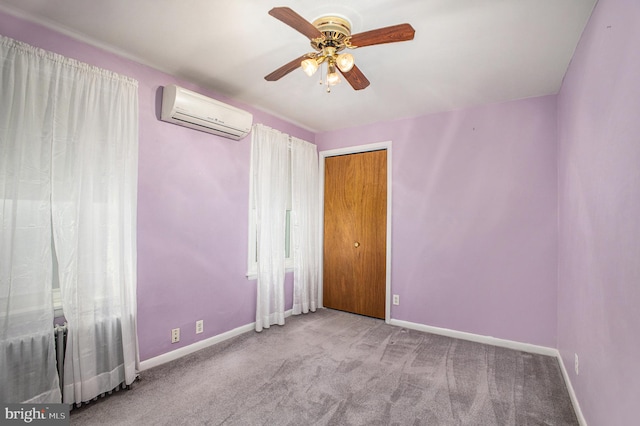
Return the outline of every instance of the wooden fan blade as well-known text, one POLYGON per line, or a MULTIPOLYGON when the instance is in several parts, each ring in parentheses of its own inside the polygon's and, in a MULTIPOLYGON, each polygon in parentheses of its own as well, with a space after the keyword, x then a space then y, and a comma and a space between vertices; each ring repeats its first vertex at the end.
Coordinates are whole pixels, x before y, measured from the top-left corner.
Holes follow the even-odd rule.
POLYGON ((293 60, 279 68, 274 71, 268 75, 263 78, 268 81, 276 81, 283 77, 294 70, 300 67, 301 63, 304 59, 308 58, 307 54, 293 60))
POLYGON ((311 39, 322 37, 322 35, 318 29, 290 8, 286 7, 277 7, 270 10, 268 13, 272 16, 286 24, 311 39))
POLYGON ((341 73, 349 83, 355 90, 360 90, 365 88, 369 86, 370 84, 369 80, 367 79, 358 67, 355 64, 352 69, 348 72, 344 72, 340 71, 341 73))
POLYGON ((373 45, 398 42, 411 40, 414 38, 415 30, 409 23, 402 24, 386 27, 360 33, 351 36, 350 42, 353 47, 363 47, 373 45))

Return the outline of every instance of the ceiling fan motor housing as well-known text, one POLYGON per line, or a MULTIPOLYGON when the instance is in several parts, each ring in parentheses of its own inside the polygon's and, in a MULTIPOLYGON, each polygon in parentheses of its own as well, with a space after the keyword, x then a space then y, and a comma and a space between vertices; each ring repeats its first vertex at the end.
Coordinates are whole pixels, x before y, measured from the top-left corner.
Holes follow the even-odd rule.
POLYGON ((315 50, 320 51, 327 47, 333 47, 337 53, 346 47, 345 40, 351 36, 351 23, 345 18, 332 15, 321 17, 312 22, 313 24, 324 36, 311 40, 311 45, 315 50))

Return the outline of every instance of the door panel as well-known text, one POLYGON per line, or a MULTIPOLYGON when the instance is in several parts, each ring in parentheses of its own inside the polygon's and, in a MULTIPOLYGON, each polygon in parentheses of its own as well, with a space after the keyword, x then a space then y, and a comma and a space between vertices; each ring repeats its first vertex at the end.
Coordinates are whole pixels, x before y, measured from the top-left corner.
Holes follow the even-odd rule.
POLYGON ((385 315, 386 287, 386 237, 387 189, 386 150, 361 153, 325 158, 323 301, 326 307, 384 319, 385 315))

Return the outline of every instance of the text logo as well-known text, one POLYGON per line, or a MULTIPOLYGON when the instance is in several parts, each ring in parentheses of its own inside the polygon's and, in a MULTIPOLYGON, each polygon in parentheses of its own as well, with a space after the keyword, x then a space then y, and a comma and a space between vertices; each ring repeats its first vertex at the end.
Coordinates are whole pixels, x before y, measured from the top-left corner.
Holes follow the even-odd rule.
POLYGON ((2 415, 4 422, 1 424, 16 425, 21 424, 44 425, 56 425, 61 426, 70 424, 69 417, 69 405, 65 404, 2 404, 2 415))

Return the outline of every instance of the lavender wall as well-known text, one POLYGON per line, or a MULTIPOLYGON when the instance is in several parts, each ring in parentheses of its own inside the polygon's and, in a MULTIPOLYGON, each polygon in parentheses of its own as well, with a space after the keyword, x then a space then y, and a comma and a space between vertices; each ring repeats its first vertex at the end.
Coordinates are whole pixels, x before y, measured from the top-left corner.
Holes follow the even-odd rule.
POLYGON ((640 78, 640 7, 635 0, 600 0, 574 57, 559 97, 544 97, 314 135, 281 120, 155 70, 0 12, 0 34, 136 78, 139 82, 140 134, 138 253, 138 303, 140 352, 143 360, 254 321, 255 285, 245 277, 249 150, 249 139, 235 142, 158 121, 160 87, 173 82, 252 111, 256 120, 329 149, 388 140, 393 140, 393 201, 392 292, 400 294, 402 304, 392 308, 392 318, 558 348, 567 366, 573 366, 573 353, 580 354, 580 376, 569 373, 589 424, 634 424, 633 406, 640 394, 640 367, 634 362, 640 347, 638 328, 640 321, 640 218, 640 78), (169 344, 169 329, 182 327, 182 341, 176 345, 169 344), (195 337, 194 322, 204 318, 206 332, 195 337))
POLYGON ((640 4, 635 0, 600 0, 582 37, 559 95, 559 257, 558 346, 566 366, 573 366, 575 352, 579 355, 579 376, 569 367, 572 382, 588 424, 596 425, 629 425, 638 423, 638 402, 640 398, 640 366, 637 361, 640 350, 640 59, 640 4))
MULTIPOLYGON (((138 331, 141 360, 147 359, 252 322, 255 318, 255 281, 246 280, 247 226, 250 148, 250 137, 237 142, 159 121, 161 86, 174 83, 251 111, 254 115, 254 122, 260 122, 313 143, 314 134, 274 117, 148 67, 77 41, 55 32, 0 12, 0 34, 137 79, 139 83, 140 134, 139 147, 138 228, 138 331), (181 342, 171 345, 170 329, 181 327, 181 342), (204 334, 195 335, 195 321, 204 319, 204 334)), ((287 282, 287 306, 291 306, 291 280, 287 282)))
POLYGON ((391 140, 393 145, 392 293, 400 295, 401 305, 392 307, 391 317, 401 320, 551 347, 556 346, 557 224, 556 122, 556 97, 549 96, 361 127, 316 135, 316 142, 320 150, 391 140))

